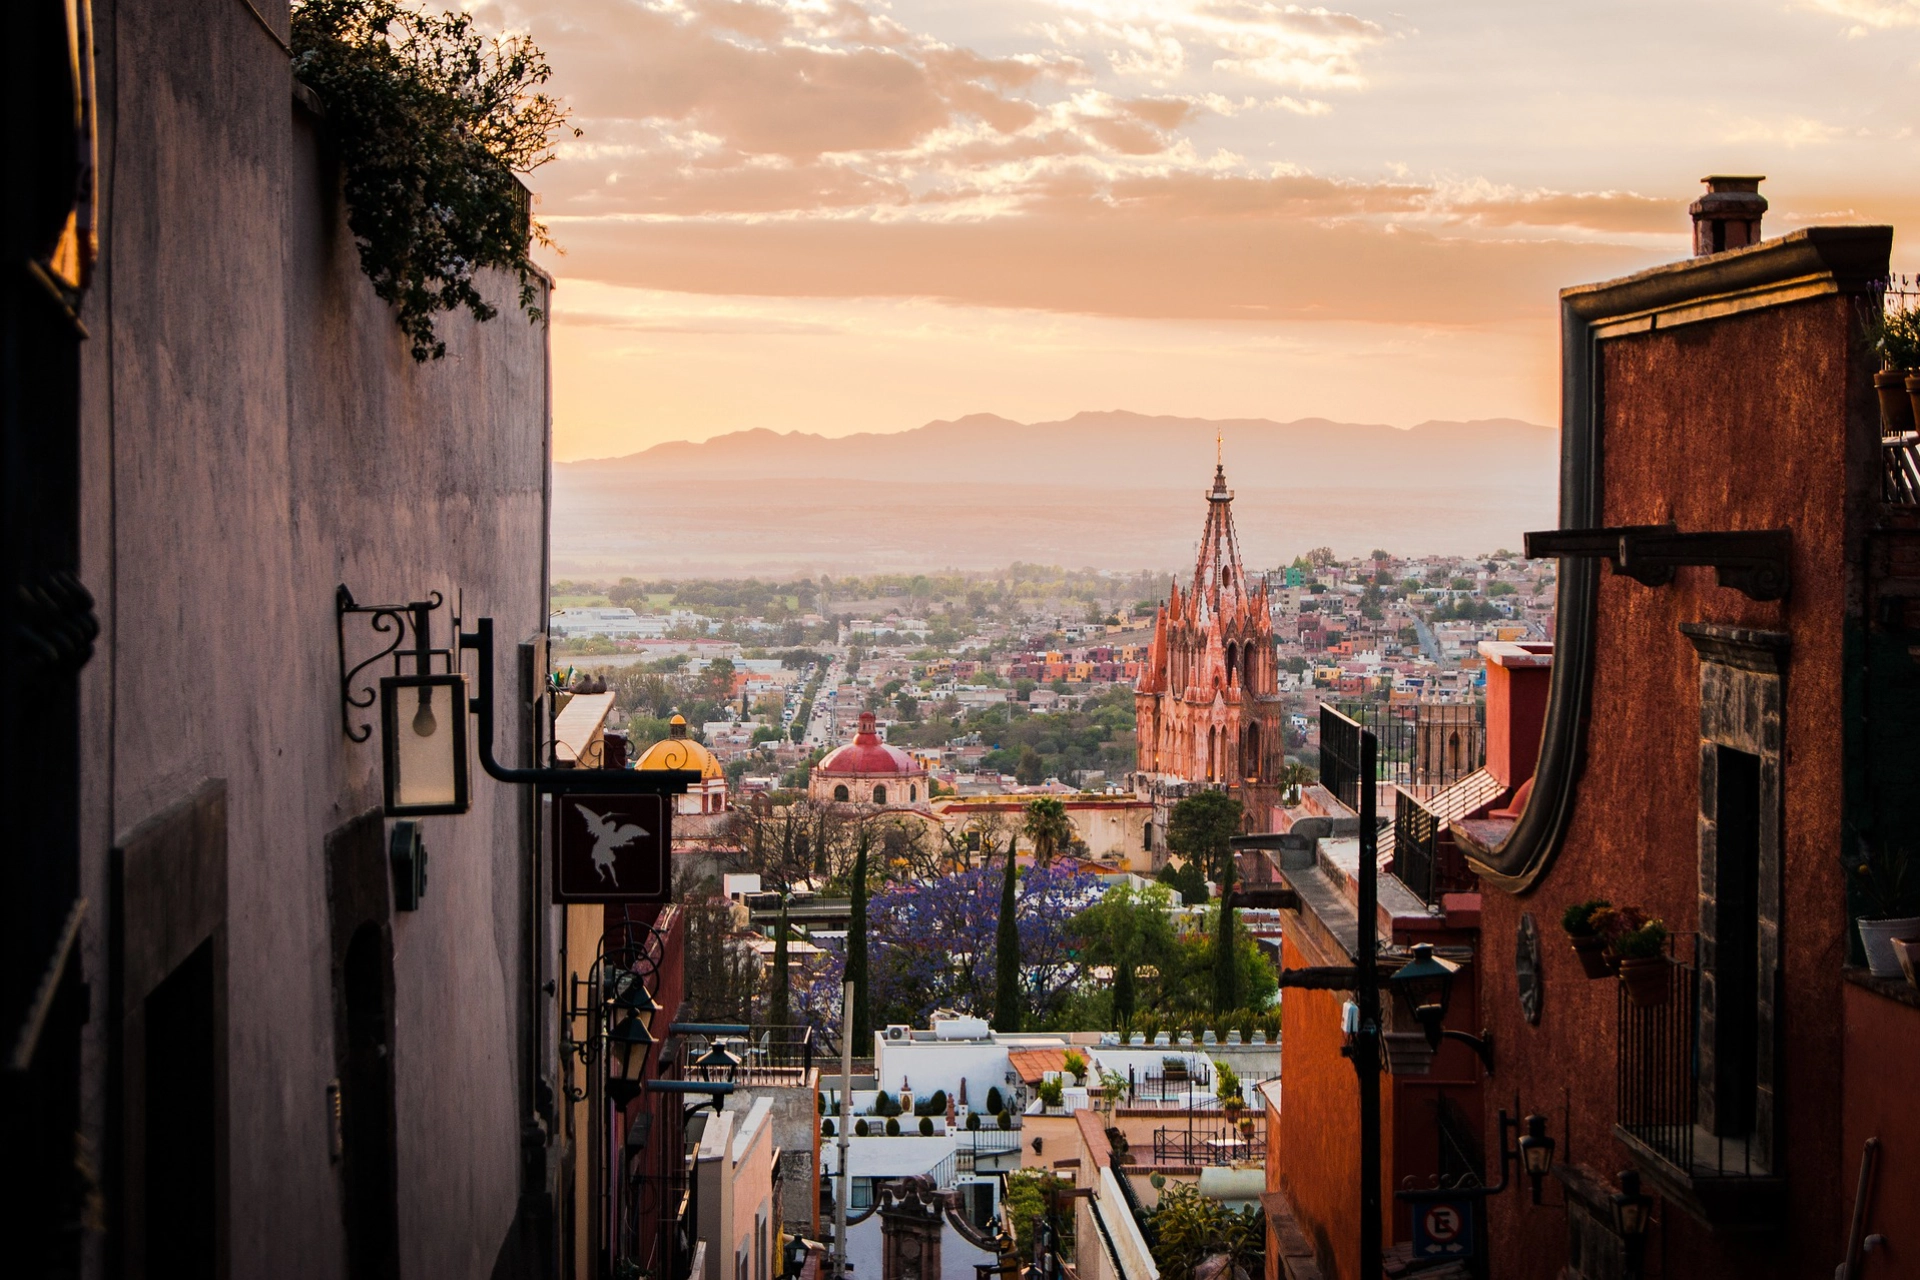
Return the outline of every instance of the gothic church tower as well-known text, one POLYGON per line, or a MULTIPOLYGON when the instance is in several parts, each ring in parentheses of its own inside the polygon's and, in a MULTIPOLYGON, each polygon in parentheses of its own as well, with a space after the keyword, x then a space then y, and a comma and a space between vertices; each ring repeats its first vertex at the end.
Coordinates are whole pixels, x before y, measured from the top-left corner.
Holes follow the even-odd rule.
POLYGON ((1154 636, 1136 688, 1136 790, 1156 800, 1154 842, 1156 861, 1164 859, 1165 810, 1181 796, 1199 788, 1224 788, 1244 803, 1249 831, 1267 831, 1284 755, 1282 713, 1266 583, 1249 580, 1243 570, 1223 464, 1217 464, 1212 490, 1206 494, 1207 514, 1191 584, 1184 594, 1176 581, 1156 616, 1154 636))

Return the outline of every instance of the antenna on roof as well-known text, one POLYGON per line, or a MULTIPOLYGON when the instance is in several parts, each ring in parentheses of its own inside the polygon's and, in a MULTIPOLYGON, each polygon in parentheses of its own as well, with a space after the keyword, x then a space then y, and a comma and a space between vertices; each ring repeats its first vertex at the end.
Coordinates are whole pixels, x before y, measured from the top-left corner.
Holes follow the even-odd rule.
POLYGON ((1216 468, 1223 467, 1223 428, 1217 424, 1216 429, 1216 468))

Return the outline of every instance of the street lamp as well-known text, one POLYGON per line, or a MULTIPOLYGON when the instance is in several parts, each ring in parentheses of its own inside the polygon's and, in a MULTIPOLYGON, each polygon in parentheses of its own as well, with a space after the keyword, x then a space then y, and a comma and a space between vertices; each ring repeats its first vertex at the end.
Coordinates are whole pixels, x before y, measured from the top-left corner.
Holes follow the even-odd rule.
POLYGON ((1615 1231, 1623 1242, 1628 1276, 1640 1277, 1646 1231, 1650 1216, 1651 1198, 1641 1191, 1641 1179, 1637 1170, 1620 1171, 1618 1177, 1619 1191, 1609 1197, 1615 1231))
POLYGON ((1542 1180, 1551 1170, 1556 1141, 1546 1133, 1547 1118, 1540 1114, 1532 1114, 1525 1118, 1526 1134, 1517 1140, 1524 1169, 1531 1182, 1532 1202, 1537 1205, 1541 1203, 1542 1180))
POLYGON ((609 1045, 607 1087, 608 1096, 617 1105, 623 1107, 638 1095, 642 1083, 640 1077, 648 1051, 655 1040, 637 1014, 628 1011, 608 1032, 609 1045))
POLYGON ((1388 984, 1407 1011, 1423 1029, 1430 1047, 1437 1049, 1443 1039, 1453 1039, 1465 1044, 1474 1051, 1489 1072, 1493 1069, 1490 1031, 1476 1037, 1461 1031, 1446 1029, 1443 1025, 1450 1003, 1454 981, 1460 967, 1457 963, 1436 956, 1430 944, 1420 943, 1412 948, 1412 959, 1388 979, 1388 984))

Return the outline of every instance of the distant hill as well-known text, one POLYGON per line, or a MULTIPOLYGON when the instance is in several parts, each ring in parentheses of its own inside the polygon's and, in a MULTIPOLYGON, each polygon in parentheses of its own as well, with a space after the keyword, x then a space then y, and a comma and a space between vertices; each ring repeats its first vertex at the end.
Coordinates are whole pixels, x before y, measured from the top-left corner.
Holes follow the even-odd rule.
POLYGON ((1423 423, 1410 429, 1327 421, 1203 420, 1108 411, 1030 425, 983 413, 897 433, 836 437, 753 429, 698 442, 672 442, 622 457, 555 465, 553 563, 558 576, 855 572, 998 567, 1016 559, 1118 569, 1188 564, 1204 516, 1201 494, 1211 481, 1215 432, 1221 435, 1244 553, 1254 565, 1272 565, 1323 542, 1348 555, 1379 545, 1403 554, 1476 553, 1519 544, 1521 531, 1553 525, 1557 508, 1558 431, 1511 419, 1423 423))

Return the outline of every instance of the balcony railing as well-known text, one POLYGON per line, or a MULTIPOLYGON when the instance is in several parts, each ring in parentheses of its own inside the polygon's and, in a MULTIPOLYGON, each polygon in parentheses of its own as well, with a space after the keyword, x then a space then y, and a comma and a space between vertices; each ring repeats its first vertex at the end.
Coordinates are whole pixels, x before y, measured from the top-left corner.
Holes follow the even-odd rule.
POLYGON ((1266 1151, 1264 1125, 1256 1121, 1246 1131, 1236 1125, 1196 1127, 1159 1128, 1154 1131, 1154 1163, 1195 1167, 1226 1165, 1243 1162, 1264 1160, 1266 1151))
POLYGON ((1359 734, 1364 729, 1376 737, 1376 780, 1405 787, 1438 789, 1448 787, 1481 768, 1485 760, 1484 706, 1477 703, 1353 703, 1334 707, 1322 703, 1320 780, 1323 785, 1351 809, 1358 810, 1359 764, 1359 734))
POLYGON ((679 1043, 680 1079, 734 1083, 746 1086, 798 1086, 807 1083, 814 1065, 816 1032, 812 1026, 753 1027, 745 1036, 686 1033, 679 1043), (738 1066, 702 1065, 701 1060, 716 1046, 723 1048, 738 1061, 738 1066))
POLYGON ((1635 1003, 1623 981, 1618 995, 1617 1100, 1618 1129, 1692 1184, 1704 1179, 1763 1178, 1771 1174, 1756 1158, 1750 1135, 1713 1134, 1699 1122, 1701 1043, 1698 966, 1695 960, 1669 957, 1664 1004, 1635 1003))
POLYGON ((1447 831, 1448 824, 1490 804, 1504 790, 1492 774, 1481 769, 1421 799, 1411 789, 1396 790, 1392 853, 1392 872, 1405 886, 1430 904, 1437 903, 1443 893, 1473 890, 1476 881, 1447 831))

